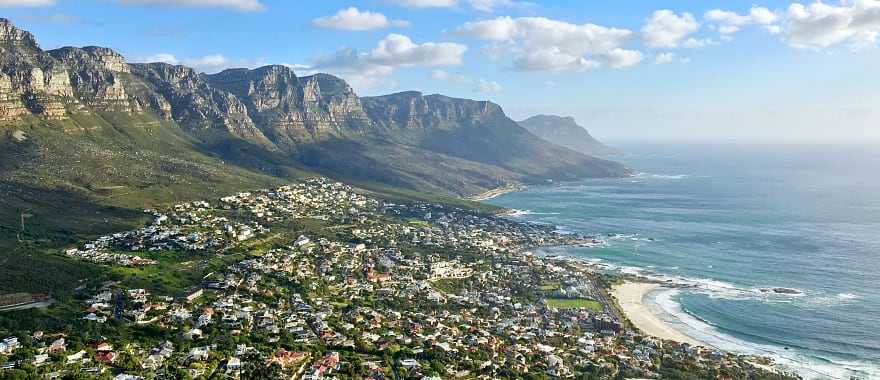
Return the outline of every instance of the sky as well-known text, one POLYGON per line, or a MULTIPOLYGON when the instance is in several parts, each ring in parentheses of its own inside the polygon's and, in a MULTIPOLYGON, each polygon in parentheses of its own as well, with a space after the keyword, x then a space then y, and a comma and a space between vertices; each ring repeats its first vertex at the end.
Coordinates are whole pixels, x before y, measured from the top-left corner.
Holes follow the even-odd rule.
POLYGON ((34 34, 43 48, 96 45, 110 47, 122 53, 129 62, 160 61, 191 66, 206 72, 271 64, 289 65, 301 76, 323 71, 345 78, 362 97, 411 90, 496 102, 516 121, 539 113, 573 116, 596 137, 607 140, 711 140, 812 141, 880 140, 880 0, 804 0, 799 2, 771 0, 588 0, 525 1, 507 0, 0 0, 0 15, 34 34))

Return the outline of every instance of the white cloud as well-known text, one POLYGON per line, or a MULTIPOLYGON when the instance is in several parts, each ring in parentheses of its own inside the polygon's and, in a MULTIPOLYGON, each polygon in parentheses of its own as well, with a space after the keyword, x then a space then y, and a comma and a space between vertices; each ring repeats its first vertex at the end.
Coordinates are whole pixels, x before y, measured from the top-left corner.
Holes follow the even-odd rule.
POLYGON ((689 38, 681 43, 681 47, 686 48, 700 48, 711 45, 715 45, 717 41, 714 41, 710 38, 689 38))
POLYGON ((390 27, 390 26, 405 27, 409 26, 408 22, 400 20, 389 21, 386 16, 380 13, 367 11, 361 11, 355 7, 348 8, 339 10, 337 13, 331 16, 317 18, 312 21, 313 26, 321 28, 342 30, 349 31, 367 31, 390 27))
POLYGON ((830 5, 818 1, 808 5, 794 3, 788 8, 781 31, 783 39, 791 46, 802 48, 826 48, 841 44, 847 44, 853 49, 861 49, 876 46, 878 33, 880 33, 880 0, 854 0, 852 1, 843 1, 838 5, 830 5))
POLYGON ((496 93, 500 92, 504 89, 498 82, 486 80, 486 79, 481 78, 477 81, 475 89, 477 92, 488 93, 496 93))
POLYGON ((398 5, 410 8, 452 8, 458 6, 458 0, 388 0, 391 2, 398 5))
POLYGON ((258 0, 115 0, 121 4, 136 5, 180 6, 191 7, 211 7, 226 8, 244 12, 253 12, 266 10, 266 7, 258 0))
POLYGON ((184 64, 188 66, 199 67, 204 67, 209 66, 216 67, 220 67, 228 64, 229 60, 224 57, 225 56, 219 54, 215 54, 187 60, 184 60, 184 64))
POLYGON ((431 79, 443 81, 458 85, 469 86, 473 89, 474 92, 485 93, 497 93, 503 91, 503 86, 497 82, 481 78, 473 78, 465 75, 449 73, 446 70, 433 70, 430 75, 431 79))
POLYGON ((327 71, 338 75, 348 80, 353 87, 362 89, 373 87, 381 83, 398 68, 423 66, 430 67, 459 65, 463 63, 463 56, 468 47, 461 44, 444 42, 427 42, 419 44, 413 42, 409 37, 398 34, 390 34, 377 43, 376 47, 366 52, 359 52, 354 49, 341 49, 331 56, 319 58, 311 69, 317 71, 327 71))
POLYGON ((696 20, 692 14, 686 12, 679 15, 670 10, 656 10, 651 17, 647 19, 641 30, 642 34, 642 40, 647 46, 655 48, 677 48, 689 35, 694 33, 699 29, 700 25, 696 20))
POLYGON ((515 69, 522 71, 585 71, 601 67, 601 63, 593 59, 567 53, 556 46, 543 49, 529 51, 515 59, 513 64, 515 69))
POLYGON ((526 71, 583 71, 605 66, 615 68, 629 67, 641 60, 641 53, 620 48, 621 44, 632 36, 634 32, 624 29, 611 28, 592 24, 576 24, 540 17, 500 18, 466 23, 455 30, 456 34, 494 42, 482 50, 488 55, 496 59, 507 56, 511 57, 514 69, 526 71))
POLYGON ((722 25, 718 27, 718 31, 722 34, 733 34, 741 30, 739 26, 729 25, 722 25))
POLYGON ((181 58, 169 53, 160 53, 144 58, 138 61, 150 63, 159 62, 174 65, 181 65, 190 67, 200 72, 213 73, 221 71, 225 69, 236 67, 242 67, 253 68, 265 64, 265 62, 259 61, 231 60, 220 54, 215 54, 189 58, 181 58))
POLYGON ((665 52, 663 53, 657 54, 654 59, 654 64, 664 64, 671 63, 675 60, 676 54, 672 52, 665 52))
POLYGON ((172 54, 168 53, 159 53, 145 58, 144 57, 143 62, 150 63, 165 63, 169 64, 176 65, 180 64, 180 60, 176 59, 178 58, 172 54))
POLYGON ((779 16, 774 12, 765 7, 751 7, 749 15, 753 23, 764 25, 769 25, 775 23, 779 20, 779 16))
POLYGON ((677 63, 686 64, 691 62, 691 59, 687 57, 679 57, 677 53, 673 52, 663 52, 655 55, 653 62, 656 65, 660 65, 673 63, 677 63))
POLYGON ((526 8, 535 7, 534 3, 524 1, 508 0, 387 0, 397 5, 410 8, 457 8, 466 3, 472 9, 477 11, 490 13, 499 8, 526 8))
POLYGON ((711 10, 705 13, 704 19, 713 24, 721 34, 732 34, 740 31, 742 27, 753 24, 762 25, 768 30, 772 32, 775 28, 775 23, 780 20, 777 14, 765 7, 753 6, 747 15, 741 15, 736 12, 718 9, 711 10))
POLYGON ((643 60, 643 54, 638 51, 617 48, 609 52, 598 55, 601 62, 602 62, 610 68, 619 69, 635 66, 643 60))
POLYGON ((368 60, 374 63, 392 66, 401 66, 424 65, 428 66, 457 65, 462 63, 464 53, 468 47, 455 43, 442 43, 428 42, 420 44, 414 44, 409 37, 398 34, 391 34, 380 40, 375 48, 365 56, 368 60))
POLYGON ((478 11, 490 13, 494 11, 498 8, 528 8, 536 6, 534 3, 509 0, 470 0, 470 7, 478 11))
POLYGON ((35 7, 50 6, 55 4, 55 0, 0 0, 0 7, 35 7))

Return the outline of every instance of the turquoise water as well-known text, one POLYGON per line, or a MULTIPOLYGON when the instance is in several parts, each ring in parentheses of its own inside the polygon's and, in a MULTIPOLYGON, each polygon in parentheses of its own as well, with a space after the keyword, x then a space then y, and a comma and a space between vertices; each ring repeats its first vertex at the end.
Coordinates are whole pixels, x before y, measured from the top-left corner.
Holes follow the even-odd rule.
POLYGON ((607 235, 607 248, 556 248, 552 251, 599 262, 611 270, 635 273, 693 286, 685 290, 665 290, 648 295, 649 307, 686 333, 717 348, 768 355, 807 378, 880 378, 880 148, 866 145, 790 146, 713 144, 618 144, 628 155, 616 159, 641 172, 636 177, 536 186, 521 192, 506 194, 488 202, 523 211, 515 217, 528 221, 556 224, 562 230, 607 235), (767 292, 770 287, 796 290, 798 294, 767 292))

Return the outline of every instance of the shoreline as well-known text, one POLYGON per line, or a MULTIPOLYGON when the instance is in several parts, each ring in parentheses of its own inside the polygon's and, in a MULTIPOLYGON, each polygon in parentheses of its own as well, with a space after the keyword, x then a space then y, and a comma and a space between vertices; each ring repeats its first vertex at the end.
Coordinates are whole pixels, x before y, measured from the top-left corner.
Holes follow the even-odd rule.
POLYGON ((684 343, 694 346, 712 347, 711 346, 690 337, 663 321, 648 308, 644 301, 645 297, 650 293, 662 287, 662 284, 642 282, 627 282, 621 285, 612 286, 612 293, 621 310, 633 325, 645 334, 659 338, 684 343))
POLYGON ((517 184, 515 185, 509 185, 489 190, 485 192, 468 197, 466 199, 477 202, 489 200, 505 194, 522 190, 525 186, 517 184))

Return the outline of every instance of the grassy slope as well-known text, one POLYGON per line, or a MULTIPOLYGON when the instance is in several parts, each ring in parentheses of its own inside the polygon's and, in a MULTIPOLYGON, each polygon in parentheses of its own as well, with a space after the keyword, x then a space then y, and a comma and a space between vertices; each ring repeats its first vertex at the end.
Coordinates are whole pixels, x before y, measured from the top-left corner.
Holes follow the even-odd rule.
POLYGON ((34 119, 0 128, 0 293, 16 291, 51 292, 65 298, 84 279, 102 278, 109 274, 104 267, 67 259, 57 254, 58 248, 103 234, 138 227, 148 220, 141 209, 184 200, 208 199, 244 190, 278 185, 301 174, 293 171, 283 179, 233 165, 203 153, 200 146, 175 126, 147 115, 102 114, 78 116, 71 120, 46 122, 34 119), (19 240, 22 213, 26 216, 24 232, 19 240), (19 141, 22 132, 28 137, 19 141))
MULTIPOLYGON (((148 115, 103 113, 98 115, 79 115, 70 120, 46 122, 34 118, 14 125, 0 126, 0 294, 12 292, 53 293, 56 297, 67 298, 83 279, 104 279, 121 275, 101 266, 68 259, 58 254, 59 248, 108 233, 121 231, 141 226, 149 220, 141 209, 187 200, 210 199, 244 190, 274 186, 311 173, 289 166, 282 157, 238 143, 226 143, 222 138, 210 139, 210 146, 194 139, 175 125, 148 115), (22 214, 26 216, 24 232, 19 238, 22 214), (19 141, 23 133, 27 138, 19 141)), ((392 167, 384 172, 385 178, 358 171, 365 166, 381 167, 382 163, 362 160, 337 149, 336 160, 320 168, 326 173, 348 181, 380 196, 394 200, 419 200, 444 202, 491 212, 497 208, 415 189, 431 189, 443 194, 439 186, 430 184, 435 176, 440 181, 452 181, 456 174, 448 163, 441 162, 412 170, 412 166, 392 167)), ((391 154, 405 162, 412 151, 372 149, 364 152, 364 156, 378 157, 386 162, 391 154)), ((148 274, 143 274, 146 280, 153 280, 148 274)))

